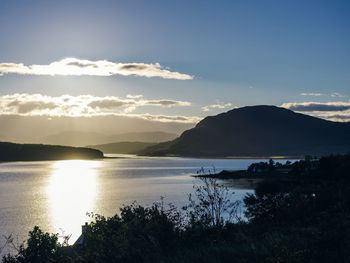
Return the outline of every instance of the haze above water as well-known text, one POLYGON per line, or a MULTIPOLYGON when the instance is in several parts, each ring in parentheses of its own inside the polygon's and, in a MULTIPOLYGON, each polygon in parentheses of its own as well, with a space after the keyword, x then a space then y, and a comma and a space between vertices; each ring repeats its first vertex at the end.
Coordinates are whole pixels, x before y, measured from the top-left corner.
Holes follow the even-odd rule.
MULTIPOLYGON (((73 243, 81 233, 81 225, 90 219, 86 216, 86 212, 100 213, 106 216, 111 216, 118 212, 120 207, 124 204, 129 204, 135 201, 143 205, 149 205, 156 201, 159 201, 161 196, 165 197, 165 203, 172 203, 180 207, 187 203, 188 195, 193 189, 193 183, 200 184, 199 180, 191 176, 202 167, 209 169, 215 166, 217 170, 227 169, 232 170, 243 169, 256 160, 210 159, 166 158, 132 158, 95 160, 89 161, 78 160, 56 161, 0 163, 0 235, 8 235, 12 233, 21 241, 27 237, 27 233, 36 225, 40 226, 43 230, 55 233, 73 234, 69 243, 73 243)), ((250 182, 232 182, 224 182, 236 192, 234 199, 241 199, 248 192, 252 192, 253 186, 250 182)))

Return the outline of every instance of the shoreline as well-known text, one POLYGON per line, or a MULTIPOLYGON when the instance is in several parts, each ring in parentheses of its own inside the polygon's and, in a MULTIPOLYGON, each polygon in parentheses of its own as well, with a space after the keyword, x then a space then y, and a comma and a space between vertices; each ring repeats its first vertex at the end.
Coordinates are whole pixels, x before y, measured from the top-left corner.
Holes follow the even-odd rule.
POLYGON ((299 160, 304 159, 304 156, 221 156, 191 156, 171 155, 158 155, 160 156, 154 155, 136 155, 134 156, 143 157, 151 157, 158 158, 156 157, 164 158, 162 157, 169 158, 183 158, 202 159, 228 159, 228 160, 232 159, 243 160, 248 159, 259 160, 263 160, 263 159, 267 160, 271 159, 276 160, 299 160))
MULTIPOLYGON (((0 160, 0 163, 19 162, 30 162, 53 161, 57 161, 80 160, 98 160, 121 159, 130 159, 134 158, 136 159, 141 158, 139 159, 146 158, 171 158, 194 159, 204 159, 202 160, 211 159, 234 160, 271 160, 269 159, 278 160, 298 160, 303 159, 302 157, 292 156, 291 157, 287 156, 278 156, 260 157, 238 156, 220 157, 216 157, 186 156, 156 156, 140 155, 136 155, 130 154, 130 156, 108 156, 104 155, 103 157, 99 158, 75 158, 53 159, 39 159, 31 160, 27 159, 9 160, 0 160)), ((126 155, 124 154, 117 154, 120 155, 126 155)))

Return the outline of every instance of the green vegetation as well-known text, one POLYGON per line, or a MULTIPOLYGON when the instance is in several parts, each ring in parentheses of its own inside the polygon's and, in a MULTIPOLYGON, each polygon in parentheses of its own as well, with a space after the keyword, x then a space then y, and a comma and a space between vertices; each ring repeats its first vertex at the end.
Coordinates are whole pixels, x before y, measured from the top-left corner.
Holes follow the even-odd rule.
POLYGON ((48 160, 78 159, 92 159, 103 158, 103 153, 98 150, 87 148, 77 147, 59 146, 53 145, 31 144, 19 144, 4 142, 0 142, 0 161, 25 161, 48 160))
POLYGON ((324 157, 315 162, 311 160, 299 161, 294 167, 295 181, 265 180, 257 187, 255 194, 247 195, 244 201, 246 207, 244 220, 238 216, 238 202, 230 202, 232 193, 227 189, 219 185, 215 178, 204 178, 203 184, 195 188, 196 196, 191 196, 189 205, 180 210, 172 206, 167 207, 162 202, 146 208, 135 204, 123 207, 118 215, 108 218, 98 215, 93 215, 94 221, 85 227, 83 246, 66 247, 57 243, 57 236, 43 233, 37 228, 32 231, 26 244, 14 256, 8 255, 3 259, 3 263, 32 262, 199 262, 278 263, 285 262, 289 263, 350 262, 350 155, 324 157))

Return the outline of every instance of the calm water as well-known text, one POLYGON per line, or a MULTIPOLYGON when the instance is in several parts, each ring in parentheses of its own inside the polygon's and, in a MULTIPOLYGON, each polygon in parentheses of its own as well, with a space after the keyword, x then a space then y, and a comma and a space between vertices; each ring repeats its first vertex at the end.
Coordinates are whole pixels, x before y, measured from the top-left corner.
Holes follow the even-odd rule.
MULTIPOLYGON (((191 177, 200 167, 211 168, 213 164, 217 170, 228 169, 232 170, 243 169, 256 160, 189 159, 181 158, 124 158, 87 161, 78 160, 60 161, 25 162, 0 163, 0 236, 12 233, 17 236, 19 241, 26 239, 28 231, 32 229, 34 225, 40 226, 43 230, 56 233, 72 234, 70 243, 74 242, 81 233, 81 225, 88 220, 85 212, 94 212, 109 216, 114 215, 123 204, 129 204, 134 200, 143 205, 148 205, 160 200, 161 195, 165 197, 165 202, 170 202, 180 206, 185 204, 187 200, 187 194, 193 191, 193 183, 200 183, 198 179, 191 177)), ((248 192, 252 192, 253 186, 246 183, 241 184, 237 182, 224 182, 235 190, 235 198, 240 199, 248 192)), ((0 245, 4 242, 0 238, 0 245)))

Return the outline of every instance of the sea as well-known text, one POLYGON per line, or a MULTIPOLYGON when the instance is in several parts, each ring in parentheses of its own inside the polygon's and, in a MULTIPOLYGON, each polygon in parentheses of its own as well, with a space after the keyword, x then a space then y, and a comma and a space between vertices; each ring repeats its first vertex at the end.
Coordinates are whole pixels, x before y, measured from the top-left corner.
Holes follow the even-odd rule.
MULTIPOLYGON (((130 155, 108 155, 108 158, 97 160, 73 160, 51 161, 17 162, 8 162, 0 163, 0 249, 5 241, 5 237, 11 235, 16 243, 19 244, 28 238, 28 232, 35 226, 39 226, 44 232, 57 233, 61 236, 70 236, 69 241, 72 245, 81 233, 81 226, 92 219, 90 213, 112 216, 119 212, 120 207, 136 202, 141 205, 148 206, 161 201, 165 204, 171 203, 180 209, 188 203, 188 195, 194 192, 194 187, 204 183, 199 179, 193 176, 199 171, 207 173, 217 172, 223 170, 237 170, 246 169, 251 163, 268 160, 262 159, 207 159, 164 157, 141 157, 130 155)), ((254 193, 255 181, 245 180, 227 180, 219 182, 230 190, 232 201, 240 201, 244 210, 242 199, 249 193, 254 193)))

